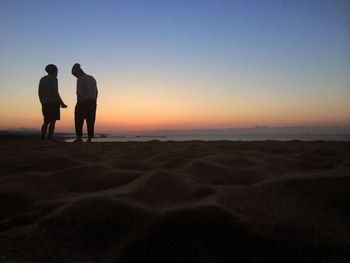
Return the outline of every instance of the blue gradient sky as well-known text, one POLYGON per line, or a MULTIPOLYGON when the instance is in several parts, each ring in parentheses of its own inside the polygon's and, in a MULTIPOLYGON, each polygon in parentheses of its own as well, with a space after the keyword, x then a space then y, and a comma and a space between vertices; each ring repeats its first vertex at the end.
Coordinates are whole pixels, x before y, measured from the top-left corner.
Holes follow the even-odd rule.
POLYGON ((78 61, 83 69, 97 79, 99 92, 96 130, 138 130, 176 128, 239 127, 257 125, 350 125, 350 2, 345 0, 243 1, 204 0, 170 1, 140 1, 10 1, 0 0, 0 93, 2 101, 0 108, 0 128, 15 127, 39 127, 42 119, 37 93, 38 80, 45 74, 44 67, 51 62, 59 67, 59 88, 62 97, 70 108, 61 110, 62 119, 57 125, 58 130, 72 130, 75 99, 75 79, 70 73, 71 66, 78 61))

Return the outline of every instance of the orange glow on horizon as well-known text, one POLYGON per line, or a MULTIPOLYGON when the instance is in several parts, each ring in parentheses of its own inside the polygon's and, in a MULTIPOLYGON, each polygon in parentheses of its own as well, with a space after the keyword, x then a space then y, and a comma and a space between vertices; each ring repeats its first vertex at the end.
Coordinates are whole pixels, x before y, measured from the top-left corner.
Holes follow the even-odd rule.
MULTIPOLYGON (((196 129, 219 128, 238 128, 268 125, 274 127, 303 125, 308 126, 350 126, 350 110, 340 107, 333 107, 329 110, 324 110, 324 105, 306 100, 304 102, 272 101, 267 98, 255 97, 250 93, 248 97, 243 94, 228 96, 218 99, 215 92, 199 99, 197 92, 187 92, 185 97, 175 86, 171 88, 171 94, 163 91, 160 85, 154 84, 153 92, 148 93, 144 90, 151 90, 151 85, 142 88, 129 87, 117 94, 108 92, 108 86, 101 90, 98 100, 96 123, 95 128, 97 132, 112 131, 141 131, 165 129, 196 129)), ((31 102, 22 102, 20 98, 16 97, 4 102, 0 107, 0 129, 25 127, 39 129, 42 123, 41 107, 35 93, 31 102)), ((61 109, 61 120, 57 122, 56 131, 74 131, 74 113, 75 97, 70 94, 62 96, 70 99, 65 101, 68 105, 68 109, 61 109)))
MULTIPOLYGON (((275 111, 252 109, 248 111, 236 109, 237 112, 221 114, 219 112, 201 111, 181 111, 169 110, 157 113, 156 110, 142 111, 140 110, 128 111, 121 109, 116 109, 115 112, 108 111, 108 108, 100 107, 97 111, 96 125, 95 126, 96 131, 141 131, 167 129, 196 129, 219 128, 234 128, 253 127, 256 125, 266 125, 274 127, 303 125, 308 126, 332 126, 334 125, 350 127, 350 121, 347 115, 340 116, 336 119, 330 115, 311 113, 309 115, 296 112, 292 112, 275 111)), ((39 129, 42 123, 41 109, 37 107, 35 111, 28 111, 17 109, 16 116, 8 116, 5 111, 0 114, 1 124, 0 129, 25 127, 39 129)), ((56 131, 74 131, 74 110, 71 106, 69 110, 61 109, 61 120, 56 123, 56 131)))

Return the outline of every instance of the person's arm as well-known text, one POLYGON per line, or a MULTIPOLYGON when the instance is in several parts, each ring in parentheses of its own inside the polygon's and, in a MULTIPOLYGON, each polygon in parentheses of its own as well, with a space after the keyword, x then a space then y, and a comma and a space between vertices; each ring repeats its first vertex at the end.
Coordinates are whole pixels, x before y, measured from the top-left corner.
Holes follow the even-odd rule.
POLYGON ((98 96, 98 94, 97 83, 95 79, 96 92, 96 100, 98 96))
POLYGON ((43 101, 42 86, 42 80, 39 81, 38 93, 39 99, 41 104, 43 105, 43 101))
POLYGON ((58 91, 58 81, 56 77, 55 81, 55 85, 54 88, 56 95, 58 101, 62 108, 67 108, 67 106, 63 101, 60 96, 59 92, 58 91))
POLYGON ((82 80, 83 79, 79 78, 77 80, 77 92, 76 90, 77 100, 78 102, 81 101, 83 93, 83 85, 82 80))

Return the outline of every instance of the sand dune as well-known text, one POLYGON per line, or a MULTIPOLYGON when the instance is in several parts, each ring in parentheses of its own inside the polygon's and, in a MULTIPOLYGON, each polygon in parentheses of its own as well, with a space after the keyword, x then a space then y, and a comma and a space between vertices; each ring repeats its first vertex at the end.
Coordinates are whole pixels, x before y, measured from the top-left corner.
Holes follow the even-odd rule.
POLYGON ((226 141, 210 142, 193 141, 183 142, 142 142, 77 144, 41 141, 33 139, 1 139, 0 150, 0 262, 142 262, 146 261, 161 262, 350 262, 350 142, 302 142, 298 141, 282 142, 269 141, 253 142, 230 142, 226 141))

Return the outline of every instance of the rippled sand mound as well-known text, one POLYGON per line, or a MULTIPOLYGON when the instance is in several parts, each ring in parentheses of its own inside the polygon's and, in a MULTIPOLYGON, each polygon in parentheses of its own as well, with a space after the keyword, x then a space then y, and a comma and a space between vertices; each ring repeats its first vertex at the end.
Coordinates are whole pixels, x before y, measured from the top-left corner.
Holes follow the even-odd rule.
POLYGON ((205 142, 199 141, 177 142, 142 142, 77 144, 41 141, 33 139, 0 139, 0 262, 244 262, 350 262, 350 142, 276 142, 272 141, 256 142, 205 142))

